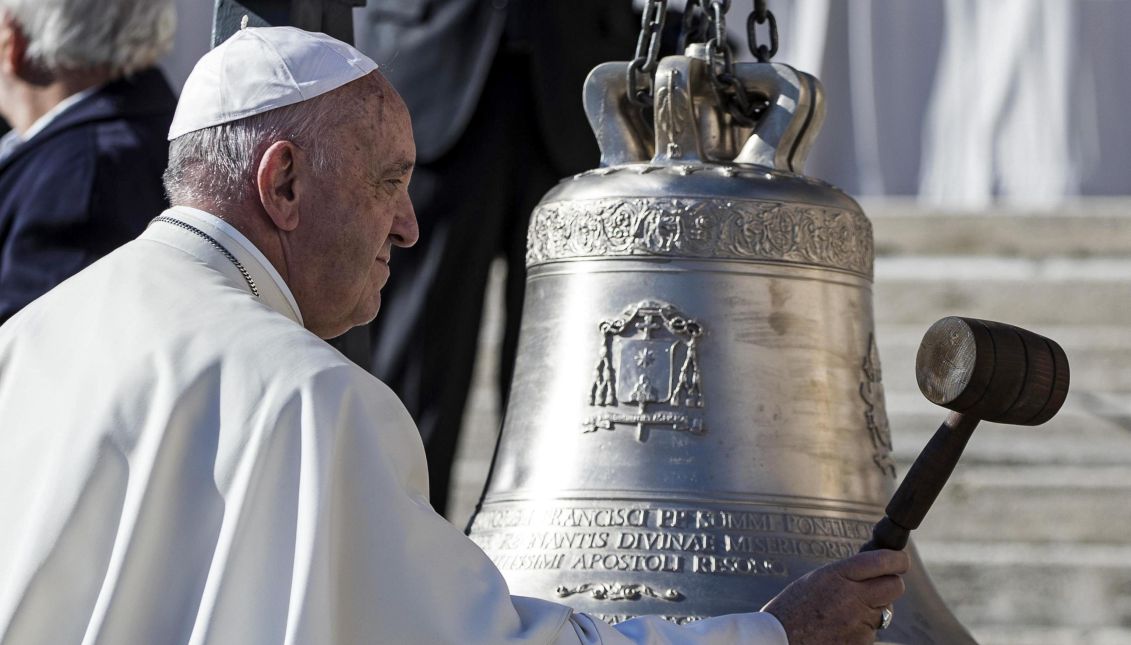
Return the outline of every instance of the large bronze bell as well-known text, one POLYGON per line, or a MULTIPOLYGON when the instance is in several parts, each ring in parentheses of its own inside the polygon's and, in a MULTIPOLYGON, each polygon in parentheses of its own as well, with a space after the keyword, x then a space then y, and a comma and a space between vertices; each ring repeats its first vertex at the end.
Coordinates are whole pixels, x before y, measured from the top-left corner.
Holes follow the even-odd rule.
MULTIPOLYGON (((768 97, 768 105, 754 126, 743 126, 723 107, 702 45, 660 61, 655 77, 653 127, 627 97, 626 63, 606 63, 593 70, 585 86, 585 107, 602 151, 602 167, 564 180, 544 197, 534 213, 529 234, 527 291, 515 374, 490 480, 468 532, 504 572, 513 593, 556 600, 614 621, 656 613, 676 622, 758 609, 788 583, 824 563, 854 554, 866 540, 892 492, 895 475, 873 324, 871 225, 855 201, 830 185, 799 174, 825 110, 817 79, 778 63, 737 63, 733 73, 749 94, 768 97)), ((891 628, 879 633, 884 642, 957 644, 973 640, 943 604, 912 548, 913 567, 891 628)))

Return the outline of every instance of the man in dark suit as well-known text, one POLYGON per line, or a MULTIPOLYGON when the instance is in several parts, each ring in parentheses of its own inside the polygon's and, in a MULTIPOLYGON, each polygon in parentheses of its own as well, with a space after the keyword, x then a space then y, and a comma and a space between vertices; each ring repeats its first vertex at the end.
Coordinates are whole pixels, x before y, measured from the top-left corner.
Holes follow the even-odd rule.
POLYGON ((0 0, 0 114, 13 128, 0 141, 0 324, 51 288, 141 232, 152 217, 167 206, 160 178, 167 160, 166 136, 177 99, 154 62, 170 46, 174 28, 173 6, 170 0, 112 0, 96 3, 27 2, 19 0, 0 0))
POLYGON ((506 322, 499 366, 500 391, 505 399, 512 372, 525 282, 526 233, 529 215, 541 197, 558 179, 596 166, 600 155, 582 108, 581 89, 588 72, 603 61, 632 59, 639 22, 629 0, 370 0, 357 26, 357 45, 377 62, 410 107, 417 147, 417 163, 410 191, 421 231, 420 243, 398 255, 398 268, 383 291, 384 312, 372 326, 373 356, 371 371, 395 390, 416 420, 426 446, 433 506, 442 514, 446 509, 450 472, 472 372, 488 270, 494 257, 506 258, 506 322))

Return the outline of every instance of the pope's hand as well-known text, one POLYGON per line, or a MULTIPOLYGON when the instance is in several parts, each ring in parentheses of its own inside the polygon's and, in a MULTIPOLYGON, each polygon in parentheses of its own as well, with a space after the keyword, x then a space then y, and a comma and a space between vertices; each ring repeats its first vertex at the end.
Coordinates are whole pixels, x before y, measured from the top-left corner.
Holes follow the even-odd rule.
POLYGON ((882 620, 883 609, 890 606, 905 590, 901 575, 909 569, 909 557, 904 551, 876 550, 859 554, 815 570, 796 580, 768 603, 762 610, 775 616, 785 628, 790 645, 808 645, 873 643, 882 620))

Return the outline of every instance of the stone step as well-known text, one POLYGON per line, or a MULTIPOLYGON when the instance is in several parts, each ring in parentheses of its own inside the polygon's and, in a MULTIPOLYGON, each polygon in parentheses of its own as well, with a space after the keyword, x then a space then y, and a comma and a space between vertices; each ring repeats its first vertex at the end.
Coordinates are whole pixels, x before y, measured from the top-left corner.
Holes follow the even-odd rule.
MULTIPOLYGON (((960 462, 916 535, 936 542, 964 541, 1026 544, 1068 542, 1083 544, 1110 544, 1131 546, 1131 513, 1127 513, 1127 500, 1131 495, 1131 470, 1123 466, 985 466, 960 462)), ((900 463, 900 473, 906 473, 908 464, 900 463)))
POLYGON ((1076 627, 1031 627, 1023 625, 982 625, 968 626, 978 643, 983 645, 1126 645, 1131 642, 1131 628, 1086 626, 1076 627))
MULTIPOLYGON (((1067 407, 1046 424, 1036 427, 1013 426, 984 422, 980 424, 967 446, 963 458, 964 464, 1019 465, 1121 466, 1131 468, 1131 416, 1101 416, 1067 407)), ((914 413, 893 413, 888 409, 896 460, 912 461, 946 417, 945 410, 926 404, 932 408, 914 413)))
MULTIPOLYGON (((985 628, 999 639, 1004 628, 1022 626, 1036 636, 1048 628, 1062 630, 1059 635, 1101 628, 1110 630, 1100 636, 1115 637, 1131 623, 1131 545, 1080 544, 1068 543, 1038 544, 938 541, 919 536, 916 542, 926 568, 947 604, 960 620, 980 635, 985 628)), ((1073 643, 1104 642, 1085 639, 1073 643)), ((1016 643, 1021 640, 998 641, 1016 643)))
POLYGON ((959 315, 1003 321, 1027 327, 1086 325, 1131 326, 1131 261, 1119 258, 1099 258, 1076 260, 1064 258, 1028 259, 1023 258, 937 257, 914 257, 877 258, 874 293, 875 319, 882 324, 928 324, 946 315, 959 315))
POLYGON ((1065 205, 1055 210, 994 209, 976 212, 932 209, 913 200, 887 199, 861 202, 873 224, 877 256, 906 255, 989 255, 1005 257, 1060 257, 1131 256, 1131 198, 1093 198, 1065 205))

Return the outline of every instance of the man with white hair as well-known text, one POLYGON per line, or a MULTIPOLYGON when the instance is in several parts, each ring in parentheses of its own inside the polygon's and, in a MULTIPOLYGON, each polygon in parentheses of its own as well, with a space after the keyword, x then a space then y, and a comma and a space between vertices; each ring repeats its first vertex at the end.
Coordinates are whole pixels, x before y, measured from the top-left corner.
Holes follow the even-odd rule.
POLYGON ((172 0, 0 0, 0 114, 12 128, 0 141, 0 323, 63 280, 139 234, 154 214, 166 206, 160 179, 167 153, 166 132, 176 105, 175 96, 154 63, 171 45, 174 28, 172 0))
POLYGON ((906 554, 879 550, 830 565, 794 583, 760 612, 718 617, 681 627, 650 616, 613 626, 553 602, 511 596, 501 574, 478 547, 430 508, 423 445, 405 409, 387 387, 322 341, 376 316, 394 247, 410 247, 418 237, 407 189, 416 154, 406 106, 369 58, 330 37, 282 27, 243 30, 202 58, 188 80, 172 125, 167 187, 175 206, 156 217, 143 235, 57 287, 0 327, 0 620, 0 643, 236 643, 389 644, 766 643, 870 643, 888 605, 902 593, 906 554))

